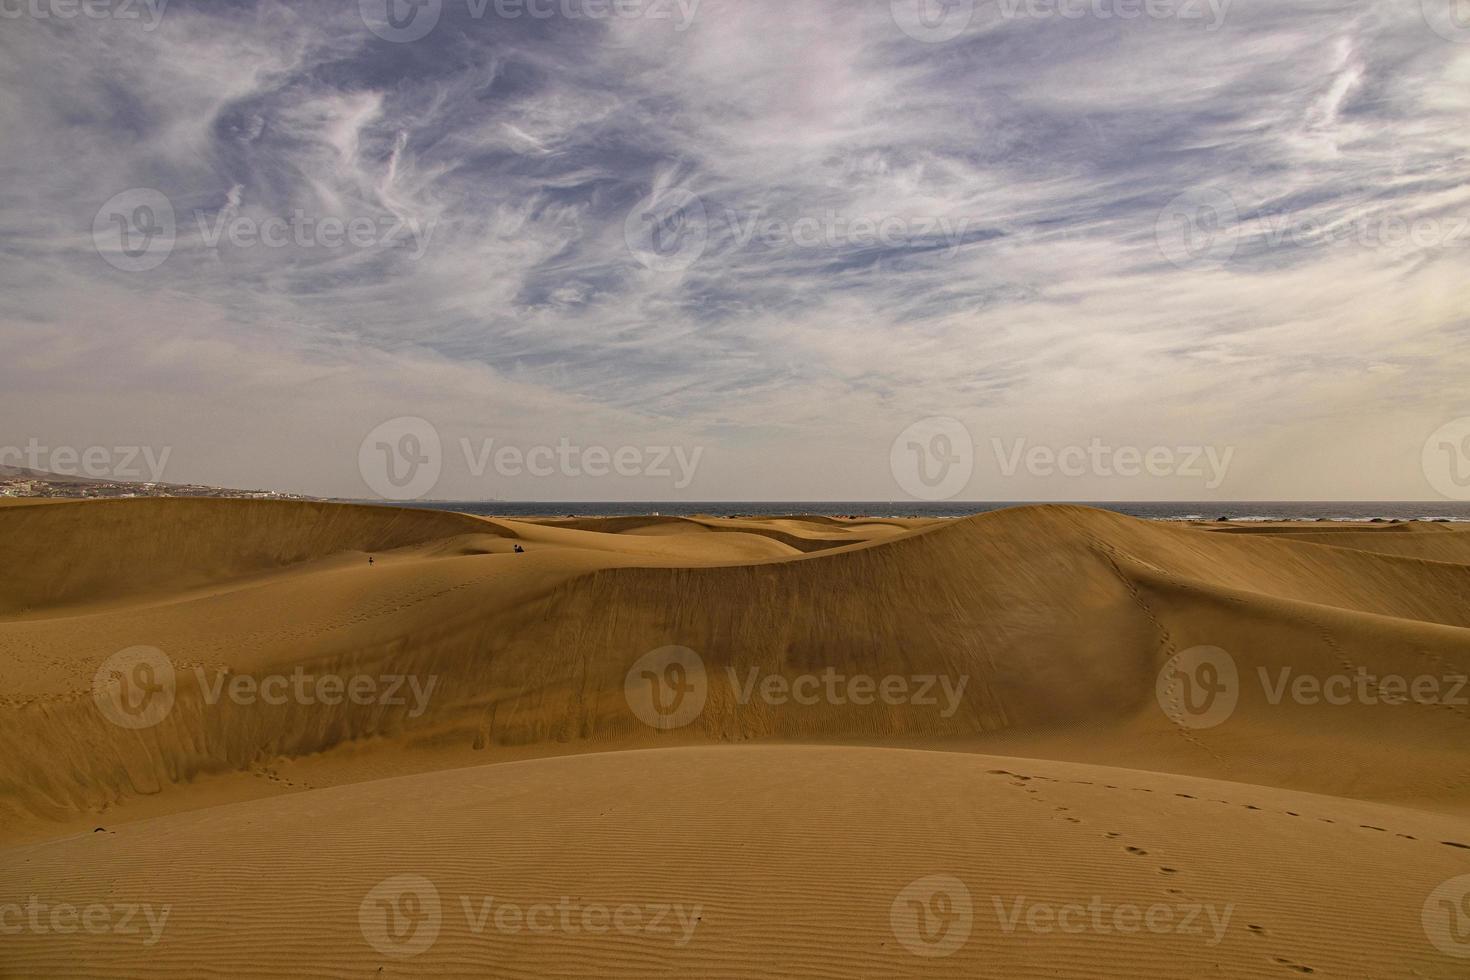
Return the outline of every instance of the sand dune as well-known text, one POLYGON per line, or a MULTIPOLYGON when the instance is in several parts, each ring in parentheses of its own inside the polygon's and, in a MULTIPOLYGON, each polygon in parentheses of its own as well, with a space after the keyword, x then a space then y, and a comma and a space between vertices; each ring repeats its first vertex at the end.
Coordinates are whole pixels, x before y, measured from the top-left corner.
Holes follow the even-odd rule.
POLYGON ((717 747, 585 755, 401 777, 149 820, 2 852, 18 888, 82 906, 102 890, 115 902, 151 904, 155 923, 169 910, 156 944, 144 914, 136 936, 60 936, 16 945, 9 965, 21 976, 97 970, 100 975, 198 976, 201 965, 245 975, 662 976, 1286 976, 1464 976, 1425 941, 1419 917, 1424 899, 1449 872, 1470 872, 1470 853, 1439 842, 1464 824, 1418 811, 1245 785, 1065 763, 1027 762, 971 754, 835 747, 717 747), (1048 910, 1095 904, 1107 931, 1070 929, 1092 912, 1079 912, 1045 932, 1048 910), (932 904, 937 890, 954 903, 925 937, 906 902, 932 904), (1131 916, 1154 910, 1154 929, 1131 916), (611 913, 620 908, 626 928, 612 928, 611 913))
POLYGON ((1470 689, 1456 686, 1470 669, 1470 534, 1428 524, 1240 529, 1153 523, 1080 507, 1022 507, 958 521, 707 518, 507 520, 416 510, 277 501, 128 500, 0 509, 0 657, 8 668, 0 722, 0 911, 34 893, 81 905, 88 894, 173 904, 165 939, 153 945, 30 932, 8 938, 0 975, 199 975, 250 949, 260 975, 421 974, 507 975, 1154 976, 1465 976, 1454 933, 1437 946, 1420 917, 1438 884, 1470 872, 1470 689), (457 897, 494 894, 523 905, 573 895, 609 903, 685 902, 707 908, 694 940, 674 949, 640 935, 535 934, 468 930, 457 897), (1058 906, 1096 896, 1117 906, 1234 904, 1236 918, 1215 945, 1186 934, 1005 930, 991 900, 1058 906), (374 883, 404 873, 430 879, 446 897, 440 938, 418 958, 385 956, 355 919, 374 883), (890 906, 915 880, 962 881, 975 910, 967 940, 943 955, 889 920, 890 906))

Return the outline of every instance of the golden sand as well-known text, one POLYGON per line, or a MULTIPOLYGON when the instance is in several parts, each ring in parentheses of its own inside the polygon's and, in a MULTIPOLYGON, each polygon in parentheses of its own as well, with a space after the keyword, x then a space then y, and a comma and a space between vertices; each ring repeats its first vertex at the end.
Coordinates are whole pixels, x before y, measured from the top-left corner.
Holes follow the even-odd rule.
POLYGON ((1454 686, 1470 669, 1470 533, 1446 525, 1220 527, 1154 523, 1081 507, 1027 506, 960 521, 668 518, 522 520, 308 502, 134 499, 0 508, 0 976, 462 976, 1465 977, 1470 969, 1470 690, 1454 686))

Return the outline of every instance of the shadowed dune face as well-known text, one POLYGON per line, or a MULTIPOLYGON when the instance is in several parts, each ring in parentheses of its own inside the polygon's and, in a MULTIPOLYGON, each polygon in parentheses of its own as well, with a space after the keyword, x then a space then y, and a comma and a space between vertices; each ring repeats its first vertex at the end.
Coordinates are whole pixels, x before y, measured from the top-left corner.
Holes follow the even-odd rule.
MULTIPOLYGON (((1067 901, 1105 890, 1118 902, 1234 902, 1259 926, 1205 948, 1180 936, 1126 948, 1131 976, 1171 976, 1228 961, 1233 976, 1411 962, 1422 976, 1453 976, 1415 923, 1414 897, 1470 867, 1470 688, 1470 534, 1393 527, 1249 534, 1153 523, 1078 507, 1024 507, 961 521, 640 518, 512 521, 426 511, 295 502, 140 500, 0 509, 0 654, 8 680, 0 711, 0 894, 81 895, 85 867, 119 892, 150 890, 180 906, 172 947, 149 969, 183 976, 221 951, 208 947, 224 892, 249 868, 283 868, 231 926, 232 936, 275 935, 321 975, 357 975, 385 961, 353 918, 364 893, 403 873, 431 880, 448 895, 475 895, 467 876, 490 876, 530 902, 544 886, 577 893, 576 860, 608 896, 670 895, 712 910, 704 944, 663 957, 636 937, 591 951, 565 935, 528 953, 515 937, 467 930, 457 906, 426 962, 469 973, 494 960, 506 975, 542 975, 594 960, 604 976, 678 963, 692 972, 735 973, 752 934, 792 973, 811 973, 836 940, 854 974, 925 975, 886 916, 912 883, 942 876, 966 882, 974 902, 1067 901), (1344 886, 1374 890, 1373 868, 1393 865, 1397 898, 1388 917, 1313 924, 1291 909, 1344 886), (198 862, 228 846, 198 889, 139 876, 173 850, 198 862), (560 845, 564 877, 541 878, 483 835, 489 826, 537 854, 560 845), (642 874, 658 834, 681 843, 679 871, 642 874), (879 845, 884 858, 857 878, 836 839, 879 845), (322 893, 322 860, 356 847, 363 859, 322 893), (735 892, 762 890, 727 869, 741 862, 770 889, 769 906, 741 906, 735 892), (807 864, 787 853, 806 833, 822 841, 807 864), (779 842, 757 857, 725 852, 760 839, 779 842), (835 889, 837 920, 810 907, 835 889), (699 836, 726 842, 700 857, 688 851, 699 836), (1271 886, 1277 868, 1295 868, 1290 889, 1271 886), (1339 874, 1307 880, 1337 853, 1339 874), (389 861, 395 834, 414 839, 389 861)), ((977 903, 971 937, 944 959, 944 976, 1004 962, 1009 977, 1081 970, 1102 947, 1004 930, 999 910, 977 903)), ((22 976, 106 969, 125 974, 140 950, 41 942, 19 950, 22 976)))
POLYGON ((208 774, 244 770, 265 758, 298 758, 373 737, 450 752, 467 764, 515 753, 761 739, 947 739, 1004 736, 1014 752, 1029 738, 1087 746, 1114 738, 1158 754, 1171 769, 1394 799, 1422 797, 1421 768, 1462 774, 1467 708, 1446 704, 1302 703, 1280 691, 1280 674, 1453 677, 1470 666, 1470 536, 1393 534, 1394 553, 1263 536, 1225 535, 1073 507, 1020 508, 962 521, 897 525, 776 522, 784 536, 807 534, 826 545, 808 553, 747 529, 760 521, 616 519, 607 525, 491 521, 444 513, 320 504, 152 500, 0 510, 17 590, 0 638, 16 676, 0 719, 0 734, 13 744, 45 744, 65 765, 36 767, 19 752, 0 760, 0 789, 9 814, 61 817, 208 774), (1161 707, 1157 680, 1166 663, 1201 646, 1226 650, 1240 687, 1228 722, 1201 729, 1178 725, 1161 707), (169 711, 154 724, 124 732, 98 708, 91 690, 99 667, 121 650, 156 649, 173 675, 169 711), (373 698, 269 702, 251 685, 295 672, 311 678, 376 678, 373 698), (1370 756, 1412 749, 1414 764, 1352 772, 1317 764, 1326 739, 1361 740, 1370 756), (681 664, 644 662, 668 646, 688 650, 681 664), (678 682, 697 695, 698 709, 673 708, 678 682), (64 542, 69 562, 47 552, 49 534, 64 542))

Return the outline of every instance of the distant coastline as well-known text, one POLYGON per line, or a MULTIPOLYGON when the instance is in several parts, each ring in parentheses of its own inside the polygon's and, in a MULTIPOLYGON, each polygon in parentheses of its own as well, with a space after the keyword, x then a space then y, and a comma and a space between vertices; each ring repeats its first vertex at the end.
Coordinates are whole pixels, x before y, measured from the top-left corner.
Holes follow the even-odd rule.
MULTIPOLYGON (((648 515, 683 516, 707 515, 720 516, 787 515, 958 518, 1041 502, 806 501, 652 501, 614 502, 416 501, 396 505, 501 517, 608 517, 648 515)), ((1177 521, 1225 519, 1242 522, 1281 521, 1421 521, 1470 522, 1470 502, 1448 501, 1394 502, 1220 502, 1198 501, 1172 502, 1098 502, 1076 501, 1075 503, 1148 519, 1177 521)))

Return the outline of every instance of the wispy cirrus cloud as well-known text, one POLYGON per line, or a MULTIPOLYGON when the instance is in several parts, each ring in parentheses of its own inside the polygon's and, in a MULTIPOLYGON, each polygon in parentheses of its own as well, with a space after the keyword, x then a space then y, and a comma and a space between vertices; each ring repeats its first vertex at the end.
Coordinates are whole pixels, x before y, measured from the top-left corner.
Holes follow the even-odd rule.
MULTIPOLYGON (((1470 46, 1435 34, 1416 3, 1220 4, 1218 18, 1058 16, 984 3, 955 36, 930 44, 904 33, 896 3, 814 4, 713 0, 600 18, 574 3, 515 18, 444 0, 432 30, 414 41, 389 41, 369 28, 359 6, 173 2, 150 30, 129 21, 19 17, 0 22, 0 248, 0 343, 7 421, 18 433, 85 444, 120 430, 175 446, 176 477, 359 496, 356 449, 366 429, 395 414, 430 417, 448 431, 539 441, 682 442, 707 448, 691 498, 893 496, 888 443, 917 416, 962 417, 983 443, 992 435, 1237 445, 1228 496, 1423 496, 1422 437, 1469 406, 1462 393, 1470 312, 1463 271, 1470 252, 1470 46), (137 187, 162 193, 173 209, 172 249, 156 268, 126 273, 99 256, 91 232, 105 201, 137 187), (1198 202, 1229 202, 1211 227, 1191 225, 1198 202)), ((1191 486, 1001 481, 980 466, 966 497, 1199 496, 1191 486)), ((486 487, 448 472, 436 496, 641 497, 658 491, 637 481, 486 487)))

